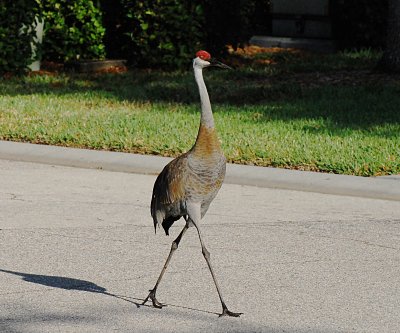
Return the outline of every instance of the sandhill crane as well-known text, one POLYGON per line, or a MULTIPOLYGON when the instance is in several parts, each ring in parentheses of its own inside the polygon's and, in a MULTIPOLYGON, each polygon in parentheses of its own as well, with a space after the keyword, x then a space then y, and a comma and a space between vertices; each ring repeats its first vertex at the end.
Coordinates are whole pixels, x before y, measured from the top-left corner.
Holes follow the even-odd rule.
POLYGON ((169 255, 154 287, 144 301, 143 305, 150 299, 155 307, 161 309, 163 305, 156 298, 156 292, 173 254, 178 247, 183 236, 189 227, 194 226, 197 230, 203 254, 206 261, 216 287, 222 307, 222 312, 219 316, 232 316, 237 317, 242 314, 229 311, 224 301, 210 261, 210 254, 204 244, 199 225, 200 221, 208 210, 210 204, 215 197, 221 186, 225 176, 226 166, 226 160, 220 145, 215 128, 213 115, 207 90, 202 73, 204 67, 215 66, 225 68, 231 68, 213 59, 207 51, 198 51, 193 61, 194 75, 199 91, 201 103, 201 114, 200 125, 196 141, 193 147, 187 152, 171 161, 162 171, 157 178, 154 185, 151 204, 151 212, 155 229, 161 224, 167 236, 173 223, 183 217, 186 222, 184 227, 177 238, 173 241, 169 255))

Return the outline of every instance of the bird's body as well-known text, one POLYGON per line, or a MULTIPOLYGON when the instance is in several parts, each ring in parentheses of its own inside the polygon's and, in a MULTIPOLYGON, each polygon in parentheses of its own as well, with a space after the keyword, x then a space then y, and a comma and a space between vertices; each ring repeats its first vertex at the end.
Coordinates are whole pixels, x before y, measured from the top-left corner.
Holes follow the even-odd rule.
POLYGON ((155 286, 142 304, 145 304, 149 298, 155 307, 159 308, 163 307, 155 297, 158 286, 174 252, 178 248, 181 238, 189 227, 193 226, 197 229, 203 253, 216 286, 223 310, 222 315, 237 316, 241 313, 234 313, 228 310, 223 299, 210 262, 210 254, 204 245, 199 227, 199 222, 204 216, 213 200, 220 189, 225 176, 226 160, 221 147, 215 127, 209 96, 203 79, 202 72, 203 68, 213 65, 228 68, 229 67, 218 62, 211 63, 211 56, 206 51, 199 51, 193 62, 194 74, 199 90, 201 105, 201 116, 199 129, 196 141, 192 148, 187 152, 171 161, 162 171, 157 178, 154 185, 151 203, 151 212, 155 229, 161 224, 167 235, 173 223, 183 217, 186 222, 184 228, 172 244, 170 253, 158 279, 155 286))
POLYGON ((221 149, 216 130, 200 126, 198 136, 195 144, 190 151, 178 157, 169 163, 163 170, 158 177, 154 185, 151 206, 151 214, 153 218, 155 228, 161 224, 168 236, 168 230, 174 222, 180 218, 188 215, 187 208, 187 202, 193 202, 200 203, 201 211, 201 218, 205 215, 212 201, 215 197, 221 186, 225 176, 226 164, 226 159, 221 149))

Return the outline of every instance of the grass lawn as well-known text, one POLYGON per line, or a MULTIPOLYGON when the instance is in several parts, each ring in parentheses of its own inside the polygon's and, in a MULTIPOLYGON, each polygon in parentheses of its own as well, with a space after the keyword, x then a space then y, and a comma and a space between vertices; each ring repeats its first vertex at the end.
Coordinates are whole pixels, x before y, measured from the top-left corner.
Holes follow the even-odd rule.
MULTIPOLYGON (((368 176, 400 173, 400 77, 371 71, 380 55, 374 52, 346 52, 333 55, 312 55, 294 51, 264 50, 250 48, 232 54, 229 60, 237 69, 233 71, 206 69, 204 75, 209 91, 218 129, 225 153, 230 162, 368 176)), ((125 73, 88 75, 80 74, 52 74, 0 79, 0 139, 118 151, 176 156, 190 148, 196 137, 199 120, 199 97, 189 63, 187 72, 170 72, 134 70, 125 73)))

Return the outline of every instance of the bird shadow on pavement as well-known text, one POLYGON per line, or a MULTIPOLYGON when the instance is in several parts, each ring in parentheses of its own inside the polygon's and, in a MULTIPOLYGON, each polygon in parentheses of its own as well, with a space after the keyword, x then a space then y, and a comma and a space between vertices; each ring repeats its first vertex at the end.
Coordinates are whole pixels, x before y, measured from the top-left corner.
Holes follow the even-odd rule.
POLYGON ((97 293, 102 294, 124 300, 125 301, 134 304, 138 307, 142 304, 133 301, 132 299, 140 301, 140 299, 132 298, 124 296, 114 294, 107 292, 107 289, 89 281, 72 278, 56 276, 32 274, 0 269, 0 272, 6 273, 22 277, 23 282, 24 281, 37 284, 50 287, 63 289, 70 290, 74 290, 97 293))
MULTIPOLYGON (((133 304, 138 308, 142 307, 154 308, 150 305, 142 304, 143 299, 114 294, 107 291, 107 289, 89 281, 66 277, 46 275, 33 274, 25 273, 2 269, 0 269, 0 272, 6 273, 18 276, 24 281, 50 287, 68 290, 75 290, 80 291, 97 293, 117 298, 133 304)), ((217 315, 219 313, 204 310, 196 309, 188 307, 170 304, 163 304, 167 306, 184 309, 217 315)))

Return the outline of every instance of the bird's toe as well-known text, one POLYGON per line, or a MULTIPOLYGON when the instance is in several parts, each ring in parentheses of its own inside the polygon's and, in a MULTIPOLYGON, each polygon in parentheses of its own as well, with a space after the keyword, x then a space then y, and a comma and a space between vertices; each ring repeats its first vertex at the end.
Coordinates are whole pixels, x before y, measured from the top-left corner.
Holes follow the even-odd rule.
POLYGON ((157 308, 161 309, 161 308, 166 305, 161 303, 156 299, 156 295, 155 290, 150 290, 150 292, 147 299, 149 299, 150 298, 154 307, 157 308))
POLYGON ((166 305, 161 303, 154 297, 152 298, 151 298, 153 306, 156 308, 162 309, 161 308, 166 305))
POLYGON ((237 313, 229 311, 227 308, 224 308, 222 313, 218 316, 220 317, 227 316, 237 317, 241 317, 239 316, 243 314, 244 313, 237 313))

